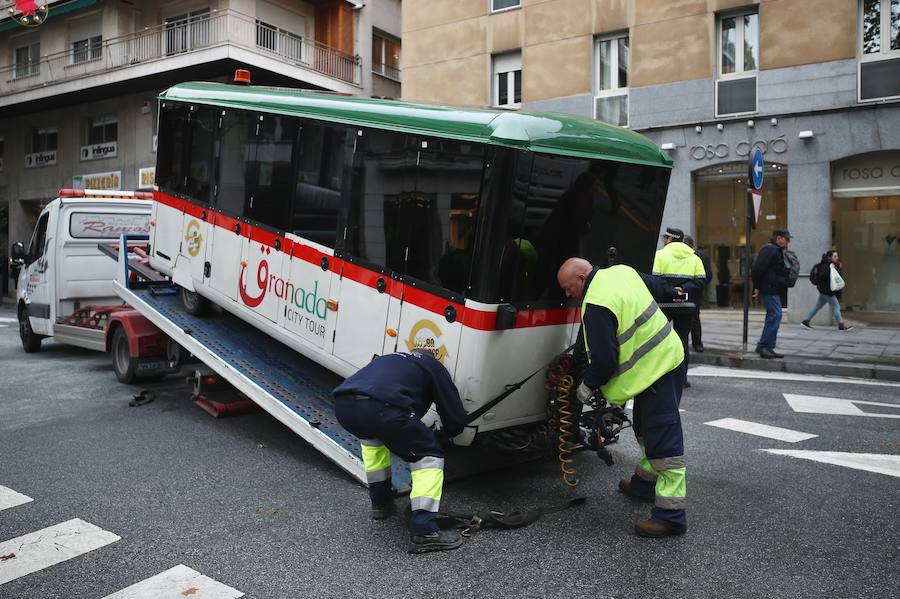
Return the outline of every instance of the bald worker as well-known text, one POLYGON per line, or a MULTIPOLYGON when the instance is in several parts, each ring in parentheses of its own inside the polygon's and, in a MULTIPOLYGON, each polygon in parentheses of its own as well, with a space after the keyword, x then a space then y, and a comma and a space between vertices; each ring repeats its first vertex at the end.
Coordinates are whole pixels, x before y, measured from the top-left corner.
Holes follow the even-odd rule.
POLYGON ((665 282, 622 264, 600 270, 581 258, 573 257, 564 262, 557 275, 558 282, 569 298, 581 298, 583 340, 589 362, 582 382, 575 393, 580 402, 587 403, 598 391, 612 405, 621 406, 634 397, 633 426, 641 452, 633 477, 619 481, 619 490, 632 498, 655 503, 649 518, 634 525, 636 534, 646 537, 662 537, 685 533, 687 526, 683 436, 678 408, 682 394, 684 350, 680 339, 654 299, 670 293, 665 282))

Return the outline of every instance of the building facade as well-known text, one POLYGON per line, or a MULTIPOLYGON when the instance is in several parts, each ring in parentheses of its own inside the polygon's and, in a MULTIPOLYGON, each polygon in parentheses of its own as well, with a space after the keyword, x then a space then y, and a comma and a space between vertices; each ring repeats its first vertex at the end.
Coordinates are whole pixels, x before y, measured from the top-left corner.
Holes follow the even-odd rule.
POLYGON ((47 2, 48 15, 40 26, 27 27, 7 11, 14 3, 0 0, 0 103, 0 258, 5 266, 10 243, 28 240, 38 212, 62 188, 134 189, 153 185, 156 161, 157 93, 177 82, 196 80, 230 81, 236 68, 250 69, 253 83, 377 97, 400 98, 400 0, 368 0, 364 3, 341 0, 186 0, 168 1, 60 0, 47 2))
MULTIPOLYGON (((743 269, 748 157, 756 147, 763 151, 766 167, 758 227, 751 235, 751 251, 755 253, 776 228, 789 227, 804 277, 828 248, 840 251, 848 284, 842 301, 853 316, 875 322, 900 320, 900 0, 457 0, 419 0, 403 3, 404 98, 449 103, 570 113, 603 120, 645 134, 670 153, 674 161, 664 222, 693 233, 712 259, 713 277, 708 299, 723 306, 741 305, 746 274, 743 269)), ((818 293, 804 278, 788 294, 789 319, 799 321, 818 293)))

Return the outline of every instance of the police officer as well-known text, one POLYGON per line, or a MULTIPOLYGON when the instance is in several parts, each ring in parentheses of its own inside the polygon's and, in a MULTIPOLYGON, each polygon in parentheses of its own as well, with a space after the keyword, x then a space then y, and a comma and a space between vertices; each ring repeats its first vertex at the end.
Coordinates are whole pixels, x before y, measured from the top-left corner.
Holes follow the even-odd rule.
POLYGON ((588 261, 580 258, 570 258, 564 262, 557 275, 558 281, 568 297, 581 298, 583 338, 589 361, 582 383, 576 391, 577 398, 584 404, 599 390, 611 405, 623 405, 629 399, 634 398, 633 425, 641 453, 633 476, 618 483, 620 491, 632 497, 655 503, 649 518, 636 524, 635 531, 639 536, 658 537, 684 533, 687 527, 685 507, 685 474, 683 438, 678 407, 680 402, 684 377, 684 350, 671 324, 662 313, 648 288, 656 285, 653 277, 646 277, 627 265, 615 265, 605 269, 594 268, 588 261))
POLYGON ((463 543, 459 532, 439 530, 436 520, 442 494, 444 451, 435 433, 420 420, 435 403, 446 437, 453 437, 462 432, 466 422, 466 415, 458 392, 447 370, 429 351, 415 350, 409 353, 396 353, 379 357, 346 380, 334 390, 336 418, 341 425, 360 440, 372 508, 372 519, 383 520, 393 513, 393 495, 391 483, 391 451, 408 462, 411 471, 412 487, 410 494, 411 516, 408 524, 410 536, 408 547, 410 554, 455 549, 463 543))
MULTIPOLYGON (((671 319, 676 333, 682 342, 685 355, 685 373, 689 363, 688 337, 691 329, 691 324, 696 307, 702 299, 703 290, 706 284, 706 272, 702 262, 691 247, 684 243, 684 234, 681 229, 667 228, 663 237, 664 247, 656 252, 652 270, 654 275, 665 278, 671 285, 682 289, 687 298, 683 308, 674 308, 668 315, 671 319)), ((685 377, 685 386, 690 388, 690 384, 685 377)))

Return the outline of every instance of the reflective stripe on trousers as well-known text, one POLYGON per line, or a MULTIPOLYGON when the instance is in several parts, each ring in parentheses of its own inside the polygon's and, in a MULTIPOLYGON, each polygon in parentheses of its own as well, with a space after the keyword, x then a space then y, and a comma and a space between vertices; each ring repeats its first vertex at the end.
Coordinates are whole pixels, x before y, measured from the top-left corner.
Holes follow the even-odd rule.
POLYGON ((684 456, 677 456, 655 459, 647 459, 642 441, 640 440, 640 455, 635 470, 636 475, 649 482, 655 482, 655 507, 662 509, 686 509, 686 472, 684 456))
POLYGON ((412 488, 410 494, 410 505, 412 510, 422 510, 430 512, 439 512, 444 476, 444 458, 428 456, 409 464, 412 481, 412 488))
POLYGON ((391 479, 391 465, 390 452, 379 439, 360 439, 362 458, 366 473, 366 477, 367 483, 375 483, 385 481, 391 479))
POLYGON ((657 474, 654 470, 650 462, 647 458, 644 444, 642 438, 638 438, 640 455, 635 468, 635 474, 641 478, 649 482, 655 482, 657 479, 657 474))

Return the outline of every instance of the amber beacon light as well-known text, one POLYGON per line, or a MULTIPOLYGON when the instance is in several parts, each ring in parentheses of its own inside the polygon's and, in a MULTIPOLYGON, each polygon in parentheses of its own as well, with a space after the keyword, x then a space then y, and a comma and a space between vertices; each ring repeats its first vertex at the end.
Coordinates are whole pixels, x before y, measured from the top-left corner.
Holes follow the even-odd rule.
POLYGON ((251 75, 249 70, 243 69, 236 69, 234 77, 234 83, 240 85, 251 85, 251 75))

